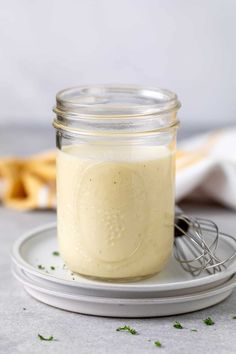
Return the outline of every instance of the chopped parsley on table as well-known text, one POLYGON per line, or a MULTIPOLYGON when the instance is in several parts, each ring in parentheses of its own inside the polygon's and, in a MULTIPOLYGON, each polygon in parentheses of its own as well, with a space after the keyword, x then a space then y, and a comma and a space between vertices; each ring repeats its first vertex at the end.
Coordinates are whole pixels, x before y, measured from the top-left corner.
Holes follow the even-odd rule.
POLYGON ((55 267, 53 266, 50 267, 51 270, 55 270, 55 267))
POLYGON ((199 330, 195 329, 191 329, 192 332, 197 332, 199 330))
POLYGON ((155 341, 154 344, 156 347, 162 347, 162 345, 160 341, 155 341))
POLYGON ((134 335, 138 334, 136 330, 135 329, 130 327, 131 326, 124 325, 126 326, 120 327, 119 327, 115 330, 118 331, 126 331, 133 335, 134 335))
POLYGON ((54 251, 53 253, 52 251, 52 255, 57 256, 61 255, 60 254, 58 251, 54 251))
POLYGON ((183 329, 184 328, 180 322, 179 321, 175 321, 175 323, 173 325, 174 328, 179 329, 183 329))
POLYGON ((236 320, 236 315, 231 318, 235 320, 236 320))
POLYGON ((38 334, 38 338, 42 341, 51 341, 55 340, 53 336, 51 336, 47 338, 43 336, 40 334, 38 334))
POLYGON ((206 325, 210 326, 215 324, 215 322, 209 317, 203 320, 203 321, 206 325))

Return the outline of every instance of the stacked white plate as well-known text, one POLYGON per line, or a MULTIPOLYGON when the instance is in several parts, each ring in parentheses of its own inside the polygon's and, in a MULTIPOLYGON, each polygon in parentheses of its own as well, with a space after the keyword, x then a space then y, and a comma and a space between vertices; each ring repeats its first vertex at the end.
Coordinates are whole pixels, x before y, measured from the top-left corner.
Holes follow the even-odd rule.
MULTIPOLYGON (((137 282, 127 283, 118 283, 95 281, 72 273, 65 267, 61 258, 54 253, 58 250, 55 224, 50 224, 30 231, 15 242, 12 253, 12 272, 30 295, 38 300, 50 305, 66 310, 85 314, 118 317, 147 317, 164 316, 184 313, 202 309, 218 303, 230 295, 236 285, 236 262, 232 263, 225 271, 211 275, 205 273, 198 277, 193 278, 189 273, 185 272, 173 257, 165 269, 154 277, 137 282)), ((234 246, 230 239, 221 243, 218 256, 224 258, 230 255, 234 246)))

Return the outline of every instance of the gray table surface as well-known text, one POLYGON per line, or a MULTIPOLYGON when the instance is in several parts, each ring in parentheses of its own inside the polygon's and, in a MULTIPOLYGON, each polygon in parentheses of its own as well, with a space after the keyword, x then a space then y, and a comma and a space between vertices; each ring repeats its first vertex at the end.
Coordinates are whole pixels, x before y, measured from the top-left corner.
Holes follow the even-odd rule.
MULTIPOLYGON (((124 353, 150 353, 154 352, 190 354, 199 353, 236 353, 236 320, 231 319, 236 313, 236 291, 224 302, 210 308, 193 313, 162 318, 142 319, 122 319, 87 316, 63 311, 46 305, 35 300, 25 293, 22 287, 11 275, 9 253, 13 243, 22 233, 38 225, 55 220, 55 211, 46 211, 20 212, 0 207, 0 236, 1 240, 0 255, 0 354, 28 353, 70 353, 103 353, 119 354, 124 353), (126 333, 116 332, 116 328, 125 324, 132 326, 140 333, 136 337, 126 333), (59 340, 50 342, 42 342, 37 337, 38 332, 46 336, 52 335, 59 340), (210 315, 215 321, 215 326, 207 326, 201 321, 210 315), (173 323, 176 319, 184 325, 185 329, 181 330, 173 328, 173 323), (162 348, 155 347, 153 343, 156 339, 164 343, 162 348), (190 328, 196 328, 199 332, 191 332, 190 328)), ((24 155, 45 148, 53 147, 54 142, 52 131, 39 128, 18 129, 17 138, 15 127, 7 129, 2 129, 0 133, 0 154, 17 154, 24 155)), ((186 211, 193 214, 211 218, 225 231, 234 234, 236 229, 236 221, 235 212, 216 205, 196 205, 185 202, 184 207, 186 211)))

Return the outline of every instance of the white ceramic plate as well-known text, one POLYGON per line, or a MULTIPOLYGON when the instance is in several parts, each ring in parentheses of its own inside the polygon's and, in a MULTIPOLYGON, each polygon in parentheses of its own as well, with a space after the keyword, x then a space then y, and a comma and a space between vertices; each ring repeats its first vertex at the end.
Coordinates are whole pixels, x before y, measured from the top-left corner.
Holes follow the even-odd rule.
MULTIPOLYGON (((194 294, 182 296, 173 296, 161 298, 132 299, 89 296, 67 292, 59 292, 54 289, 41 286, 37 284, 22 271, 18 266, 13 267, 13 275, 23 284, 26 291, 34 298, 49 305, 70 311, 86 314, 102 316, 123 317, 151 317, 172 315, 195 311, 211 306, 218 303, 223 300, 231 294, 236 283, 236 275, 232 276, 228 281, 212 289, 199 292, 194 294)), ((52 286, 57 287, 53 283, 52 286)))
MULTIPOLYGON (((30 274, 32 278, 40 278, 42 282, 54 282, 63 286, 76 287, 78 291, 85 293, 97 293, 102 292, 103 297, 105 292, 109 292, 109 297, 118 293, 131 293, 141 297, 145 294, 152 292, 180 291, 181 293, 185 288, 184 293, 202 290, 223 283, 236 272, 236 260, 224 271, 211 275, 204 273, 200 276, 195 278, 183 270, 174 257, 171 258, 166 268, 160 273, 150 278, 138 282, 126 283, 122 283, 106 282, 91 280, 79 275, 73 274, 63 267, 63 260, 58 256, 53 256, 53 252, 58 250, 56 234, 56 224, 49 224, 30 231, 15 242, 12 252, 12 259, 15 264, 30 274), (44 270, 38 269, 38 265, 45 266, 44 270), (51 266, 55 267, 55 270, 51 270, 51 266)), ((227 240, 221 242, 219 256, 223 258, 233 253, 232 248, 236 245, 227 240)))

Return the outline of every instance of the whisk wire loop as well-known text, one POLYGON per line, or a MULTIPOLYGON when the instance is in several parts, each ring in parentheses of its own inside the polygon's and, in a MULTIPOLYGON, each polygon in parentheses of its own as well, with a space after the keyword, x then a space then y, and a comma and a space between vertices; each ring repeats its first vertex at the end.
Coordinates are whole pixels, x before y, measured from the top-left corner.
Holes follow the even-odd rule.
POLYGON ((219 231, 218 226, 213 221, 203 218, 194 218, 184 214, 178 209, 176 213, 175 222, 174 256, 184 270, 190 273, 194 276, 198 276, 205 271, 210 274, 214 274, 223 270, 235 259, 236 253, 236 239, 230 235, 219 231), (224 259, 219 258, 217 252, 220 246, 220 240, 224 238, 228 238, 235 243, 233 253, 224 259))

